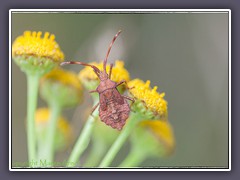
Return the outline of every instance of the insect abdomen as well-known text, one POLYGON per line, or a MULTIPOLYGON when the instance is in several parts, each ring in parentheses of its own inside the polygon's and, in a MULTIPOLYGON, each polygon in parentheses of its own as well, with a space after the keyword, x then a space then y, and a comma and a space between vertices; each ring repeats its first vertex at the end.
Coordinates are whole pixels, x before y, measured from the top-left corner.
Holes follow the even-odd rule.
POLYGON ((111 126, 111 127, 116 129, 121 130, 123 126, 124 126, 129 115, 130 109, 128 104, 124 99, 124 103, 122 104, 121 104, 116 103, 118 102, 110 101, 105 111, 101 110, 101 107, 99 110, 99 114, 101 121, 102 121, 107 125, 111 126))

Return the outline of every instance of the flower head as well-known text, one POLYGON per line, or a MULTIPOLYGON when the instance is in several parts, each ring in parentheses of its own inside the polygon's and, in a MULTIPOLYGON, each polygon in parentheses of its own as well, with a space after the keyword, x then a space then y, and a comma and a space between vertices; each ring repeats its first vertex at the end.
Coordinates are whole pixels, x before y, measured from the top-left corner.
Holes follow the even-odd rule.
MULTIPOLYGON (((86 67, 80 71, 78 76, 79 78, 83 83, 86 87, 87 89, 91 90, 96 88, 99 83, 99 79, 98 78, 91 68, 87 67, 86 67)), ((119 82, 122 80, 130 81, 130 76, 128 72, 124 67, 124 62, 119 60, 118 59, 115 63, 115 64, 112 69, 111 80, 116 81, 114 82, 119 82)), ((89 64, 91 64, 95 66, 101 70, 102 72, 103 68, 103 62, 99 63, 93 62, 89 64)), ((110 65, 107 65, 106 67, 107 73, 108 73, 110 69, 110 65)), ((124 87, 123 85, 122 87, 124 87)))
POLYGON ((64 60, 64 55, 55 39, 55 35, 48 33, 50 32, 46 32, 42 38, 42 32, 35 32, 25 31, 24 34, 16 38, 17 39, 13 42, 12 49, 12 56, 16 63, 21 67, 22 71, 33 74, 38 74, 42 75, 49 71, 56 65, 64 60))
POLYGON ((47 74, 41 79, 41 83, 40 85, 41 91, 40 91, 42 96, 49 104, 53 103, 57 103, 61 106, 64 107, 69 106, 73 106, 80 102, 82 99, 83 93, 83 89, 81 83, 78 78, 76 74, 70 71, 67 71, 60 68, 55 68, 55 69, 51 71, 47 74))
POLYGON ((47 79, 52 81, 56 81, 63 84, 63 85, 70 86, 71 86, 79 90, 80 91, 82 91, 82 87, 80 82, 77 76, 74 72, 61 69, 62 68, 56 68, 50 72, 43 77, 42 80, 43 81, 47 79))
POLYGON ((150 83, 149 79, 145 84, 142 80, 138 79, 135 79, 128 82, 128 86, 131 87, 129 90, 130 95, 134 97, 136 100, 134 107, 136 111, 140 110, 144 114, 148 115, 148 118, 152 119, 152 118, 156 119, 157 118, 163 119, 167 119, 168 114, 167 109, 167 101, 164 99, 165 93, 160 93, 160 95, 157 91, 157 87, 156 85, 153 89, 150 87, 150 83))
POLYGON ((24 55, 49 58, 54 61, 62 62, 64 58, 64 55, 55 39, 55 35, 51 34, 48 32, 45 33, 43 37, 42 36, 42 32, 35 32, 25 31, 23 35, 18 37, 17 38, 14 42, 12 46, 12 53, 13 57, 18 56, 24 55))
POLYGON ((163 146, 164 146, 165 150, 167 153, 171 153, 173 150, 175 146, 175 141, 173 131, 171 126, 169 122, 168 121, 154 120, 145 120, 147 121, 142 121, 139 125, 146 130, 151 133, 152 136, 163 146))
MULTIPOLYGON (((61 117, 58 118, 57 129, 56 127, 55 144, 55 149, 58 150, 62 149, 62 148, 66 147, 72 139, 73 137, 73 133, 72 128, 69 123, 65 118, 61 116, 61 117)), ((38 136, 37 135, 39 141, 45 141, 46 137, 48 124, 50 117, 51 111, 47 108, 40 108, 36 111, 35 116, 35 124, 38 136)))
POLYGON ((173 131, 171 125, 167 122, 169 121, 153 120, 145 120, 141 122, 140 122, 137 127, 134 131, 131 137, 132 151, 132 152, 136 153, 140 155, 142 159, 150 157, 160 157, 164 156, 169 155, 174 151, 175 147, 175 140, 173 131))

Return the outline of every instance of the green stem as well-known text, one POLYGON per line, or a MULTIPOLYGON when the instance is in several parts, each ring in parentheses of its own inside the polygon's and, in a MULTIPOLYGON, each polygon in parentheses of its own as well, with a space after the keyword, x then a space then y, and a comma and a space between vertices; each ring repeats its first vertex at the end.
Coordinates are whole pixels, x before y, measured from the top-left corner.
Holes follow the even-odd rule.
POLYGON ((98 112, 97 108, 93 113, 92 116, 91 114, 87 120, 86 124, 85 124, 81 134, 80 135, 72 151, 68 160, 67 167, 74 167, 77 163, 79 161, 80 157, 84 151, 87 147, 89 143, 92 131, 95 123, 96 117, 98 113, 98 112))
MULTIPOLYGON (((27 86, 28 90, 27 95, 27 133, 28 151, 28 158, 29 162, 36 161, 36 141, 35 122, 35 112, 37 104, 38 93, 39 77, 35 75, 27 75, 27 86)), ((31 167, 33 163, 29 163, 31 167)))
POLYGON ((100 167, 108 167, 111 163, 118 152, 127 139, 130 134, 134 128, 136 124, 139 120, 139 115, 135 113, 132 113, 128 120, 128 122, 125 127, 120 134, 114 143, 111 147, 102 161, 99 166, 100 167))
POLYGON ((45 141, 42 139, 38 139, 37 144, 38 149, 37 147, 38 151, 38 161, 36 161, 40 163, 40 161, 44 160, 46 158, 45 141))
POLYGON ((141 153, 141 150, 136 151, 132 150, 127 156, 124 160, 119 166, 120 167, 136 167, 140 165, 144 159, 145 157, 143 153, 141 153))
POLYGON ((107 150, 106 143, 103 142, 102 139, 98 138, 94 138, 96 139, 93 139, 93 144, 91 148, 91 150, 86 161, 84 165, 84 167, 96 167, 97 165, 100 161, 102 157, 106 151, 107 150))
POLYGON ((54 103, 50 105, 51 110, 51 114, 47 131, 47 134, 46 143, 44 157, 45 157, 47 162, 51 164, 53 162, 54 156, 54 143, 56 128, 58 119, 61 113, 61 107, 56 103, 54 103))

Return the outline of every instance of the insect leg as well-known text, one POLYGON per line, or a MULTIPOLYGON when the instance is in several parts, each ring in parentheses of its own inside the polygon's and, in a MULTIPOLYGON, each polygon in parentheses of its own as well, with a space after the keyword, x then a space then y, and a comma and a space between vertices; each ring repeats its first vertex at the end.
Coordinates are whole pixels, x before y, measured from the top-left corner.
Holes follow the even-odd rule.
POLYGON ((130 87, 132 88, 128 87, 128 85, 126 81, 127 80, 123 80, 121 81, 118 83, 117 83, 115 87, 116 87, 124 83, 126 83, 126 85, 127 89, 133 89, 135 87, 130 87))
POLYGON ((96 90, 93 90, 89 91, 89 93, 95 93, 99 91, 96 90))
POLYGON ((112 70, 113 66, 113 63, 111 63, 110 66, 109 75, 109 79, 111 79, 112 70))
MULTIPOLYGON (((134 98, 129 97, 124 95, 121 95, 122 97, 128 100, 132 101, 132 104, 131 102, 130 107, 133 107, 132 106, 135 101, 134 98)), ((132 110, 132 108, 131 109, 131 111, 136 112, 132 110)))
POLYGON ((121 95, 122 97, 131 101, 132 101, 133 104, 135 102, 134 98, 129 97, 124 95, 121 95))
POLYGON ((127 81, 124 80, 120 81, 120 82, 116 84, 116 87, 124 83, 127 83, 125 82, 127 81))
POLYGON ((91 116, 93 113, 99 105, 99 103, 97 103, 93 108, 91 112, 91 116))

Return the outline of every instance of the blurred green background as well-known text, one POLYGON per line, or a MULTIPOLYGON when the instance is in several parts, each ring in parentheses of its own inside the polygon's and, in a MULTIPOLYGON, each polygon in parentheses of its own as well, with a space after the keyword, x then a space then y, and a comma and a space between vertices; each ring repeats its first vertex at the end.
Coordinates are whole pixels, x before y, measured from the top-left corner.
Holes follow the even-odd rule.
MULTIPOLYGON (((149 159, 143 162, 143 166, 175 166, 180 167, 191 166, 228 167, 228 13, 167 13, 145 14, 108 14, 54 13, 12 13, 12 41, 26 30, 49 32, 55 34, 56 40, 65 54, 65 60, 77 60, 85 62, 99 61, 104 58, 110 41, 119 29, 124 30, 114 45, 108 61, 113 62, 117 59, 123 60, 132 78, 139 78, 145 80, 151 80, 151 86, 158 86, 158 91, 167 93, 165 97, 168 102, 169 114, 169 121, 173 126, 176 139, 176 152, 170 157, 159 159, 149 159)), ((25 127, 26 107, 26 80, 25 75, 12 61, 12 162, 25 162, 27 158, 26 131, 25 127)), ((81 118, 85 116, 85 109, 91 107, 91 100, 89 94, 85 93, 84 103, 78 107, 65 110, 64 114, 74 126, 76 138, 81 130, 81 118)), ((60 161, 67 158, 70 152, 71 148, 67 152, 58 153, 56 158, 60 161)), ((74 70, 77 74, 81 70, 82 66, 67 66, 63 68, 74 70)), ((39 98, 38 106, 43 107, 47 104, 39 98)), ((129 148, 126 144, 125 151, 129 148)))

